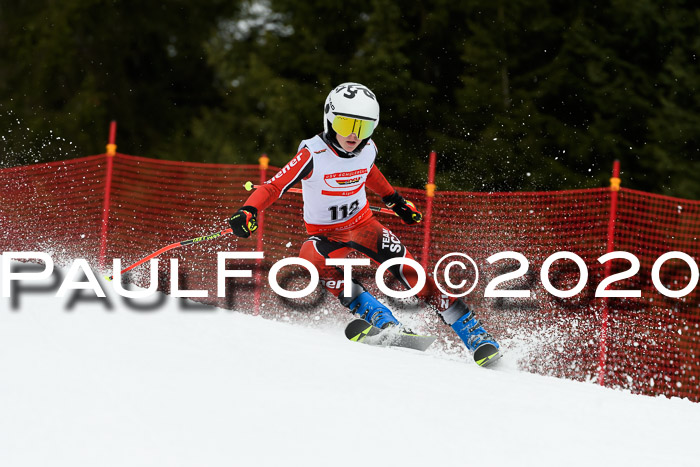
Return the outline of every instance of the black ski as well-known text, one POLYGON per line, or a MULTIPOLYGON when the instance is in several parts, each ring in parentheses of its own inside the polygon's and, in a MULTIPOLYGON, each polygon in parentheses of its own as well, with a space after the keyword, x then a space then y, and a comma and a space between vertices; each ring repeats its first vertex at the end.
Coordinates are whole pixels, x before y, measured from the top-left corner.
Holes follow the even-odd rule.
POLYGON ((401 347, 424 351, 436 340, 436 336, 421 335, 413 333, 406 329, 393 327, 388 329, 381 329, 374 326, 361 319, 355 319, 348 324, 345 330, 345 335, 349 340, 377 346, 390 346, 401 347))

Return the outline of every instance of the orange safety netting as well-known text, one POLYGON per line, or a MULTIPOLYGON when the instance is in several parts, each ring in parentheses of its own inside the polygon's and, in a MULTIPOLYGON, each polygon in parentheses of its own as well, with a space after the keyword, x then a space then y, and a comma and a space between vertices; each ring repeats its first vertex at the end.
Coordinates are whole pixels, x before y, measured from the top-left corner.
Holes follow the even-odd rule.
MULTIPOLYGON (((700 257, 700 203, 621 188, 620 192, 598 188, 555 192, 480 193, 440 192, 435 193, 427 259, 422 257, 426 231, 420 226, 405 226, 395 216, 376 214, 399 237, 419 261, 426 260, 429 272, 443 255, 456 252, 468 255, 478 264, 479 282, 466 299, 505 348, 505 358, 511 358, 528 371, 580 380, 591 380, 645 394, 662 394, 700 400, 700 300, 698 286, 682 298, 664 297, 651 279, 654 262, 667 251, 681 251, 698 261, 700 257), (539 275, 546 258, 559 251, 573 252, 584 260, 590 277, 582 291, 570 298, 559 298, 546 290, 539 275), (640 260, 640 270, 631 277, 615 282, 610 289, 641 289, 641 298, 596 298, 596 289, 605 276, 605 265, 597 260, 610 249, 634 254, 640 260), (529 290, 529 298, 485 297, 486 284, 520 266, 513 258, 488 263, 489 256, 506 251, 520 252, 528 261, 527 270, 495 288, 529 290), (607 242, 613 192, 618 196, 612 245, 607 242)), ((108 155, 0 170, 0 251, 41 251, 51 253, 59 264, 85 257, 96 269, 103 254, 110 272, 112 258, 122 258, 122 268, 171 243, 227 229, 226 219, 248 196, 242 184, 261 179, 258 165, 225 165, 173 162, 116 154, 108 171, 108 155), (106 180, 111 171, 109 198, 105 206, 106 180)), ((217 298, 217 251, 255 251, 258 238, 238 239, 231 235, 172 250, 160 258, 159 290, 169 291, 170 258, 178 258, 180 289, 207 290, 209 297, 199 300, 228 309, 256 311, 256 282, 261 315, 318 324, 348 321, 348 312, 320 288, 304 299, 288 300, 273 293, 267 283, 267 270, 279 259, 296 256, 306 236, 303 228, 301 195, 289 193, 264 213, 261 230, 265 257, 258 268, 252 260, 227 261, 227 268, 254 269, 252 279, 228 278, 225 297, 217 298)), ((450 330, 431 312, 410 301, 389 300, 401 319, 414 327, 439 335, 442 352, 463 353, 450 330)), ((671 291, 684 288, 691 280, 691 267, 680 259, 670 259, 658 271, 660 283, 671 291)), ((551 265, 547 278, 555 289, 569 290, 579 282, 580 270, 572 260, 558 260, 551 265)), ((291 268, 280 274, 279 283, 289 288, 305 285, 308 276, 291 268)), ((405 197, 425 207, 425 191, 400 188, 405 197)), ((363 283, 375 293, 373 268, 363 268, 357 272, 363 283)), ((148 280, 148 264, 133 270, 131 280, 144 286, 148 280)), ((612 274, 627 271, 631 263, 620 259, 612 261, 612 274)), ((467 270, 462 276, 473 283, 474 277, 467 270)), ((377 196, 369 196, 372 204, 379 205, 377 196)))

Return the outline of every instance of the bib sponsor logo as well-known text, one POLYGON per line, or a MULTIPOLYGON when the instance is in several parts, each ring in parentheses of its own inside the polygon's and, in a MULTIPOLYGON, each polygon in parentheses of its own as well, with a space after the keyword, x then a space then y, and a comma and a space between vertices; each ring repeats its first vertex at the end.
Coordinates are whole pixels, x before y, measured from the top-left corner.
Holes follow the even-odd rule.
POLYGON ((355 186, 362 185, 369 171, 367 168, 364 168, 353 171, 332 173, 324 175, 324 181, 327 186, 331 188, 347 188, 355 186))
POLYGON ((356 177, 356 178, 341 180, 337 180, 337 184, 341 186, 343 186, 355 184, 361 181, 361 177, 356 177))

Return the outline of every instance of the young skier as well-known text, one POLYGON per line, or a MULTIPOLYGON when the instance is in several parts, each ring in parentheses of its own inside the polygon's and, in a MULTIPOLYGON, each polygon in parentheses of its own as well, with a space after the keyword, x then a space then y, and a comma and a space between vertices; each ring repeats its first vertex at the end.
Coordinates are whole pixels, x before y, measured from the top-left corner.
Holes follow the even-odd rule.
MULTIPOLYGON (((379 122, 379 107, 376 97, 367 87, 357 83, 344 83, 332 90, 327 97, 324 107, 324 132, 301 142, 296 156, 273 177, 251 194, 245 203, 229 220, 233 233, 241 237, 249 237, 257 228, 256 215, 283 196, 295 183, 302 183, 304 220, 309 237, 302 246, 299 256, 314 264, 324 284, 341 284, 344 272, 336 266, 326 266, 326 258, 344 258, 354 249, 378 263, 397 257, 413 258, 398 238, 372 215, 366 196, 365 187, 380 195, 384 203, 407 224, 416 224, 422 220, 422 215, 411 202, 405 200, 388 182, 374 163, 378 148, 370 137, 379 122)), ((450 299, 439 291, 432 278, 428 277, 425 285, 416 296, 434 307, 462 340, 481 366, 494 361, 499 357, 499 345, 461 299, 450 299)), ((346 297, 340 288, 325 287, 357 316, 380 328, 402 326, 389 309, 381 303, 353 278, 351 295, 346 297)), ((407 289, 416 285, 418 276, 414 269, 399 264, 388 269, 407 289)))

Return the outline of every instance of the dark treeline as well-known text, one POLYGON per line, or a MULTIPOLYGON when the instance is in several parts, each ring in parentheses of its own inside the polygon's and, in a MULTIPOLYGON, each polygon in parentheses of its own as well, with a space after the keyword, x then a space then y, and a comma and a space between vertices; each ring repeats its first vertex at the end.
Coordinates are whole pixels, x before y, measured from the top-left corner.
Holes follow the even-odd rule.
POLYGON ((407 1, 262 0, 258 1, 174 0, 160 2, 77 0, 0 0, 0 140, 2 167, 104 152, 109 120, 119 121, 118 146, 121 152, 168 159, 228 163, 254 163, 265 151, 277 166, 286 162, 296 151, 298 142, 322 130, 322 103, 331 87, 346 80, 365 83, 379 96, 382 118, 374 137, 380 149, 379 167, 397 185, 423 187, 429 150, 439 152, 437 188, 474 191, 566 189, 608 185, 613 159, 621 159, 623 186, 700 200, 700 5, 696 1, 622 0, 573 2, 561 0, 407 1))

